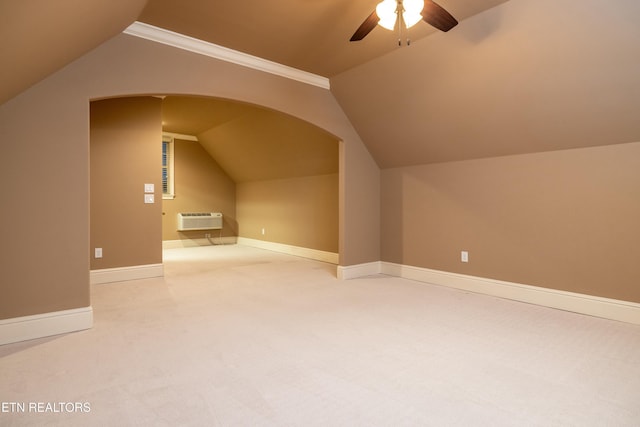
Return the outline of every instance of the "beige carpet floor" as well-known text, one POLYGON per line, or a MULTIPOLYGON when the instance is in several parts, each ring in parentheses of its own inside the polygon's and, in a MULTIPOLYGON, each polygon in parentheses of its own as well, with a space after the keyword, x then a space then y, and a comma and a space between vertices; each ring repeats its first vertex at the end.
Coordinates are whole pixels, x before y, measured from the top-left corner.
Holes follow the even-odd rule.
POLYGON ((0 425, 5 426, 573 426, 640 426, 640 327, 396 278, 374 276, 348 281, 337 281, 333 265, 237 245, 166 250, 164 278, 92 286, 95 327, 90 330, 0 347, 0 425), (27 404, 81 403, 83 411, 52 412, 9 411, 11 402, 27 404))

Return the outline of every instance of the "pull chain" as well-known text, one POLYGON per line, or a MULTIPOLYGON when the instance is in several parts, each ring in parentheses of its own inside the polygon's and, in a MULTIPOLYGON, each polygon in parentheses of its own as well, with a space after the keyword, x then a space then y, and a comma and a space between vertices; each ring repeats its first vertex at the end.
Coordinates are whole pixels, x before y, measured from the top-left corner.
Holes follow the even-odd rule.
MULTIPOLYGON (((402 0, 397 0, 397 8, 396 13, 398 17, 397 19, 398 25, 398 46, 400 47, 402 46, 403 28, 407 29, 407 35, 409 31, 404 20, 403 11, 404 13, 404 8, 402 4, 402 0)), ((411 40, 407 37, 406 42, 407 46, 410 46, 411 40)))

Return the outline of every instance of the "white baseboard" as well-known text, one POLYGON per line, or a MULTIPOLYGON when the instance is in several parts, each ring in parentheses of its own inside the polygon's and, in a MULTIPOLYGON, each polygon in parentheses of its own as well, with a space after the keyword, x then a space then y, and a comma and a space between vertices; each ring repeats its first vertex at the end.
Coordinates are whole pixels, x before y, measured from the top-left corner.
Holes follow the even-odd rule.
POLYGON ((142 279, 160 277, 164 276, 163 264, 151 264, 149 265, 145 265, 125 267, 96 270, 90 270, 90 284, 100 284, 116 282, 142 279))
POLYGON ((373 262, 350 266, 338 266, 338 279, 352 279, 377 274, 382 274, 478 293, 582 314, 635 324, 640 324, 640 304, 631 302, 527 285, 418 267, 386 262, 373 262))
POLYGON ((191 247, 208 246, 236 244, 238 238, 235 236, 227 236, 223 237, 212 237, 208 239, 206 238, 189 239, 169 240, 163 241, 163 249, 171 249, 191 247))
POLYGON ((337 271, 337 275, 338 279, 343 280, 347 280, 381 273, 381 262, 371 262, 367 263, 349 266, 338 266, 337 271))
POLYGON ((381 274, 384 274, 448 287, 542 306, 635 324, 640 324, 640 304, 636 303, 582 294, 521 284, 453 273, 385 262, 382 262, 381 274))
POLYGON ((0 345, 40 338, 83 330, 93 327, 93 314, 92 307, 88 307, 40 314, 8 319, 0 320, 0 345))
POLYGON ((338 264, 339 260, 338 254, 330 252, 318 250, 295 246, 247 238, 241 237, 237 237, 237 243, 242 245, 254 247, 292 255, 316 260, 333 264, 338 264))

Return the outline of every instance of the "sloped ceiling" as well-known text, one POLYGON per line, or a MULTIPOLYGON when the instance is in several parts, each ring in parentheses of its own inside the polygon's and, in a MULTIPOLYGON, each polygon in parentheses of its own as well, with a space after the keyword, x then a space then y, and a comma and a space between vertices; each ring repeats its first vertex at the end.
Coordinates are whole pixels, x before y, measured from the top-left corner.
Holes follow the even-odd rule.
POLYGON ((595 0, 513 0, 466 20, 451 32, 435 34, 334 77, 331 81, 332 91, 381 167, 391 167, 640 141, 640 3, 632 0, 605 3, 595 0))
POLYGON ((209 154, 236 183, 338 173, 338 141, 335 137, 308 123, 281 113, 251 105, 220 99, 197 97, 167 96, 163 101, 163 131, 194 135, 209 154))
MULTIPOLYGON (((352 43, 348 41, 353 32, 375 7, 379 0, 308 0, 302 1, 280 0, 190 0, 186 1, 164 0, 0 0, 0 55, 5 66, 0 67, 0 105, 6 101, 120 32, 137 20, 327 77, 392 50, 395 45, 395 35, 382 29, 375 29, 363 42, 352 43)), ((501 3, 506 0, 442 0, 439 2, 460 20, 501 3)), ((421 22, 410 35, 415 40, 432 33, 434 29, 421 22)))
POLYGON ((0 0, 0 54, 3 64, 0 68, 0 105, 22 91, 94 48, 101 43, 120 33, 135 20, 145 5, 147 0, 62 0, 50 1, 28 0, 0 0))
MULTIPOLYGON (((306 0, 302 1, 282 0, 217 1, 205 0, 191 0, 179 3, 177 8, 175 0, 149 0, 146 7, 140 16, 139 21, 223 46, 326 77, 330 77, 393 50, 397 47, 397 35, 381 28, 374 29, 362 42, 349 42, 350 37, 369 14, 373 11, 380 0, 306 0)), ((438 4, 444 7, 458 19, 462 20, 502 3, 507 0, 438 0, 438 4)), ((410 39, 417 40, 435 32, 434 28, 421 21, 409 31, 410 39)))
MULTIPOLYGON (((375 6, 378 0, 250 0, 239 2, 216 0, 191 0, 183 3, 170 0, 60 0, 55 2, 0 0, 0 43, 4 64, 0 81, 0 103, 138 20, 331 78, 331 90, 380 166, 385 168, 408 165, 640 141, 640 78, 640 3, 632 0, 605 2, 598 0, 439 0, 461 23, 448 33, 435 32, 423 22, 411 33, 412 46, 398 48, 395 34, 377 27, 363 42, 351 43, 347 39, 375 6)), ((216 125, 218 135, 232 126, 226 121, 199 131, 203 133, 216 125)), ((221 155, 223 149, 211 143, 208 149, 221 155)))

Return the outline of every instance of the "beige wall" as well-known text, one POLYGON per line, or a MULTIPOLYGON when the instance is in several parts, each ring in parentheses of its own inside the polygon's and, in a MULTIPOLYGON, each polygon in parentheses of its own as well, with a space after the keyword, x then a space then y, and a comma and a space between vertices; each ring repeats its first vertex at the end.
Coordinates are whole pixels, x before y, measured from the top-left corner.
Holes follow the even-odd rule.
POLYGON ((2 278, 0 282, 0 319, 4 319, 89 306, 89 142, 89 101, 65 96, 64 88, 58 89, 55 84, 41 84, 0 106, 0 138, 2 145, 4 162, 0 172, 0 181, 4 184, 0 214, 0 261, 2 278))
POLYGON ((237 236, 236 205, 235 184, 198 142, 186 141, 176 139, 174 145, 175 199, 163 201, 162 240, 183 240, 205 238, 205 233, 209 233, 216 237, 237 236), (223 216, 223 227, 222 232, 217 230, 177 232, 177 216, 178 212, 221 212, 223 216))
POLYGON ((385 261, 630 301, 640 302, 640 270, 637 263, 640 258, 640 143, 619 145, 437 164, 384 170, 382 176, 382 257, 385 261), (461 250, 469 250, 469 264, 459 262, 461 250))
POLYGON ((161 176, 161 140, 161 99, 152 97, 110 99, 91 102, 90 137, 90 242, 91 256, 95 247, 103 248, 103 258, 91 257, 91 270, 162 263, 161 222, 162 195, 161 176), (144 203, 144 187, 145 183, 154 184, 155 204, 144 203))
POLYGON ((0 301, 0 319, 88 306, 90 257, 89 220, 89 100, 128 95, 177 93, 228 98, 272 108, 310 122, 341 139, 339 218, 340 222, 340 264, 345 266, 379 260, 379 169, 331 93, 323 89, 126 35, 119 35, 0 106, 0 131, 6 163, 0 170, 0 180, 6 184, 3 195, 3 207, 0 211, 2 230, 2 297, 0 301))
POLYGON ((255 239, 337 253, 338 247, 338 174, 242 183, 237 185, 237 205, 240 236, 255 239), (265 234, 261 234, 264 228, 265 234))

